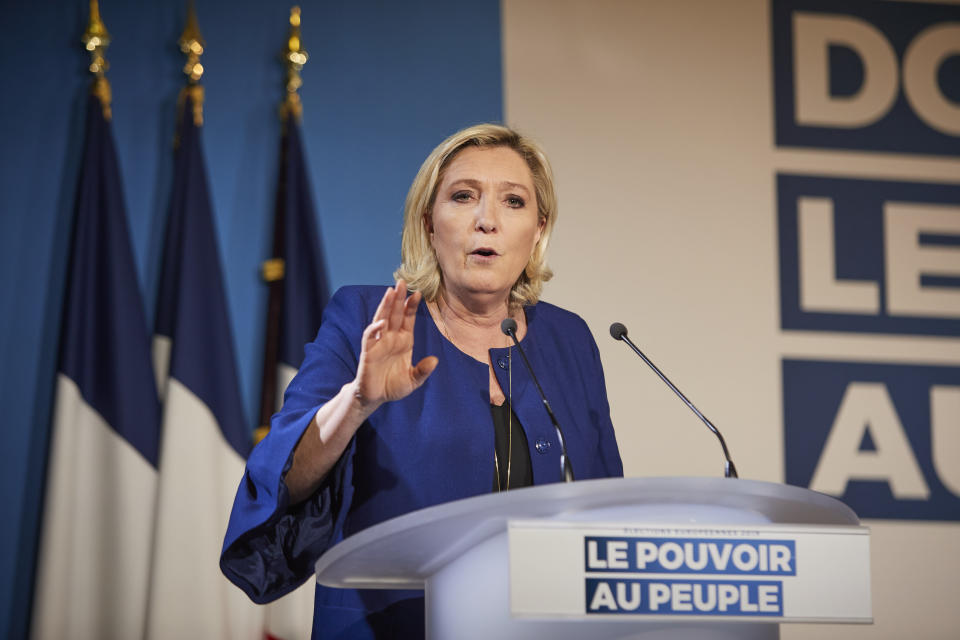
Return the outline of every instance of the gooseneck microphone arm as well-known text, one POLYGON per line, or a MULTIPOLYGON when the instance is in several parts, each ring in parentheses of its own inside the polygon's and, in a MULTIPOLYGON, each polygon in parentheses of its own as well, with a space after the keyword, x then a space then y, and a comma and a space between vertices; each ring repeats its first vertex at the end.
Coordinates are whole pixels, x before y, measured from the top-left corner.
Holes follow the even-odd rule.
POLYGON ((527 357, 522 349, 516 336, 517 325, 516 321, 510 318, 505 318, 501 324, 501 331, 512 339, 519 352, 539 394, 545 408, 555 429, 561 450, 560 460, 561 464, 561 472, 564 482, 572 482, 574 478, 572 467, 568 457, 565 441, 561 428, 527 357))
POLYGON ((738 478, 737 472, 724 439, 720 432, 684 395, 628 337, 626 327, 618 322, 610 325, 610 334, 614 339, 627 343, 630 347, 660 378, 704 423, 718 438, 725 458, 724 476, 728 478, 738 478))

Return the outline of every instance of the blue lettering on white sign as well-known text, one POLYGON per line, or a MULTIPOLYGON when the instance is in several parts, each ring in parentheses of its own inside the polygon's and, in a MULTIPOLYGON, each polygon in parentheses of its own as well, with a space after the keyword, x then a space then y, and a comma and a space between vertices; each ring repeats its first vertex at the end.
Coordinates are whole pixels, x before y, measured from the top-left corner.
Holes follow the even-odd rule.
POLYGON ((720 574, 731 575, 796 575, 795 543, 791 540, 776 540, 713 538, 673 538, 585 536, 585 572, 672 573, 720 574))
POLYGON ((886 181, 779 174, 777 178, 777 195, 780 266, 781 325, 783 329, 960 336, 960 185, 886 181))
POLYGON ((587 577, 585 583, 585 610, 587 614, 680 615, 762 617, 781 616, 783 608, 782 583, 778 581, 738 580, 702 580, 595 578, 587 577))
POLYGON ((960 367, 861 363, 785 359, 782 364, 786 482, 839 497, 862 518, 888 518, 960 521, 960 428, 960 367))
POLYGON ((771 8, 775 105, 776 145, 960 155, 960 5, 886 1, 866 2, 854 0, 773 0, 771 8))

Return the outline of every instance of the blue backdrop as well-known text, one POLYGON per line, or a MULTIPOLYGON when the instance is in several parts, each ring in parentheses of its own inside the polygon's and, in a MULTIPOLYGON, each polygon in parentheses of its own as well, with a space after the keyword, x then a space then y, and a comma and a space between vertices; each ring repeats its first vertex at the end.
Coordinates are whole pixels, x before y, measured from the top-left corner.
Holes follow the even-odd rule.
MULTIPOLYGON (((331 287, 352 283, 387 283, 398 261, 403 197, 417 167, 433 146, 452 131, 478 121, 502 120, 500 17, 497 0, 462 2, 415 0, 399 3, 364 0, 303 4, 303 43, 311 57, 303 72, 304 139, 331 287)), ((3 343, 0 385, 4 410, 0 483, 7 497, 7 514, 0 525, 0 636, 25 638, 43 490, 57 347, 72 209, 78 172, 88 58, 78 41, 87 23, 87 2, 59 0, 46 3, 21 3, 4 7, 5 37, 0 40, 6 87, 0 98, 0 132, 3 142, 0 176, 0 265, 2 269, 0 328, 3 343)), ((245 0, 200 0, 196 11, 208 47, 203 59, 206 96, 204 135, 211 189, 244 400, 251 430, 256 416, 266 294, 257 271, 269 252, 279 145, 277 107, 283 91, 283 71, 279 57, 288 29, 288 6, 245 0)), ((172 164, 172 141, 183 57, 176 46, 186 12, 181 3, 150 0, 132 3, 102 2, 100 12, 114 40, 107 52, 113 95, 113 121, 138 273, 149 318, 153 319, 172 164)))

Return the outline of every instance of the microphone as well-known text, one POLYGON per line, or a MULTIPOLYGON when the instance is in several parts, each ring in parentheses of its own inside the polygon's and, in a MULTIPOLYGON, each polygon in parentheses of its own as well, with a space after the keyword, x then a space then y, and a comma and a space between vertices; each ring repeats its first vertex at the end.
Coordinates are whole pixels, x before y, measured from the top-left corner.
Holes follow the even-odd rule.
POLYGON ((725 458, 724 476, 728 478, 738 478, 736 468, 731 458, 725 441, 720 432, 679 390, 627 336, 627 329, 622 323, 616 322, 610 325, 610 334, 616 340, 626 342, 635 353, 656 373, 705 424, 718 438, 725 458))
POLYGON ((511 318, 506 318, 501 323, 501 331, 513 340, 531 377, 554 427, 561 447, 561 472, 564 482, 572 482, 574 478, 572 467, 567 454, 567 450, 564 437, 560 426, 539 382, 534 373, 532 367, 516 337, 517 323, 511 318))

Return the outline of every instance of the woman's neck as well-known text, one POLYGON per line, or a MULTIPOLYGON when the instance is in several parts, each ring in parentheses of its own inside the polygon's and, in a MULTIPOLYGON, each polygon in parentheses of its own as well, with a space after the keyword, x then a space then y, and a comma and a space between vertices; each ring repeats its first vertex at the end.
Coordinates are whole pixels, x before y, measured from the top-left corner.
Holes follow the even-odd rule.
POLYGON ((522 338, 526 329, 524 313, 520 310, 511 316, 506 298, 497 301, 472 299, 467 301, 442 290, 434 303, 437 324, 445 334, 448 340, 461 350, 479 360, 486 362, 489 358, 487 350, 491 348, 508 346, 511 341, 500 329, 501 323, 506 317, 513 317, 518 323, 517 335, 518 339, 522 338))
POLYGON ((463 300, 462 298, 441 290, 436 302, 444 321, 450 324, 454 323, 466 330, 480 331, 499 330, 500 323, 508 316, 508 305, 506 299, 475 299, 463 300))

